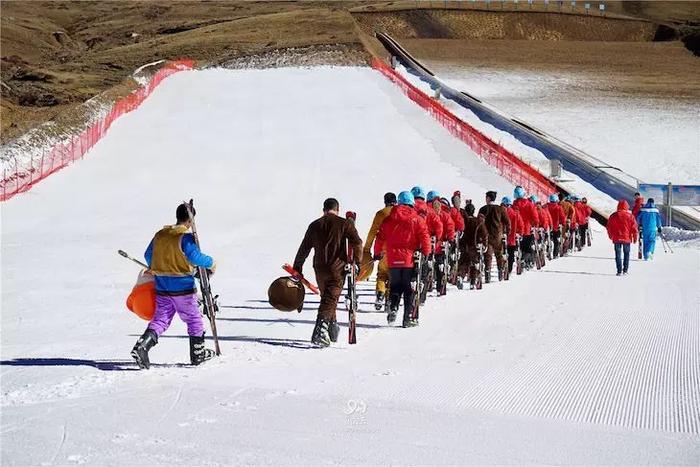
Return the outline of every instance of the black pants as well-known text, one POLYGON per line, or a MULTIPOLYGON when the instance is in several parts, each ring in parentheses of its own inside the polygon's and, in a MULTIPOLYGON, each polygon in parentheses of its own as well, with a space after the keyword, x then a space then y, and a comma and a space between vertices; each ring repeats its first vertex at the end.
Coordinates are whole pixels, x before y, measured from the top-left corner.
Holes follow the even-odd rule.
POLYGON ((553 230, 551 233, 553 245, 553 257, 556 258, 559 256, 560 252, 561 238, 561 234, 559 230, 557 229, 558 230, 553 230))
POLYGON ((445 273, 446 267, 446 263, 447 259, 444 252, 435 255, 435 261, 436 289, 440 295, 444 294, 446 287, 446 283, 447 277, 445 273))
POLYGON ((616 263, 617 273, 626 273, 628 272, 630 252, 630 243, 614 243, 615 259, 616 263))
POLYGON ((579 225, 578 229, 579 235, 579 244, 580 248, 586 246, 586 236, 588 228, 588 223, 579 225))
POLYGON ((412 313, 414 292, 411 286, 411 282, 414 272, 413 268, 389 268, 390 280, 390 308, 397 311, 402 297, 404 301, 404 312, 405 316, 409 316, 412 313))
POLYGON ((533 247, 534 249, 534 234, 526 235, 522 237, 520 245, 522 258, 525 263, 533 264, 534 262, 533 247))
POLYGON ((508 246, 507 248, 508 260, 508 270, 510 274, 512 272, 515 259, 515 253, 518 249, 517 245, 513 245, 515 246, 508 246))

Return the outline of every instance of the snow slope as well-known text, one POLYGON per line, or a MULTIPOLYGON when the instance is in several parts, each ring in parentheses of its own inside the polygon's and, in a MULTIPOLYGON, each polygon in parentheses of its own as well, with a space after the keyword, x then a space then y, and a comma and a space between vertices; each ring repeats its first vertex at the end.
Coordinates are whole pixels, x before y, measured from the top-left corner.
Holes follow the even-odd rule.
POLYGON ((697 464, 700 460, 700 250, 677 248, 673 255, 658 251, 654 263, 633 262, 630 277, 614 278, 611 248, 597 225, 592 248, 505 283, 488 285, 481 293, 451 290, 446 298, 431 298, 417 329, 388 328, 383 314, 371 312, 372 283, 362 284, 357 346, 347 346, 343 327, 339 343, 324 351, 308 348, 318 298, 307 295, 307 307, 301 314, 276 312, 266 302, 266 286, 282 273, 279 264, 291 260, 308 223, 318 215, 323 197, 337 195, 343 209, 358 210, 358 228, 364 236, 384 192, 420 184, 446 192, 457 189, 479 201, 487 188, 509 193, 512 188, 375 71, 355 67, 269 70, 184 72, 166 80, 138 110, 116 123, 103 141, 83 160, 2 205, 1 452, 3 465, 140 464, 289 464, 642 463, 697 464), (194 196, 204 249, 220 263, 213 284, 223 306, 219 322, 223 356, 199 368, 188 368, 186 329, 177 319, 150 354, 155 365, 150 371, 136 371, 127 353, 146 325, 122 306, 138 271, 115 253, 120 247, 139 257, 155 230, 172 219, 177 202, 194 196))
POLYGON ((554 73, 484 68, 469 68, 448 63, 431 61, 429 65, 449 86, 465 91, 514 116, 648 183, 700 184, 700 110, 698 99, 631 96, 605 89, 598 81, 608 78, 569 73, 554 73))

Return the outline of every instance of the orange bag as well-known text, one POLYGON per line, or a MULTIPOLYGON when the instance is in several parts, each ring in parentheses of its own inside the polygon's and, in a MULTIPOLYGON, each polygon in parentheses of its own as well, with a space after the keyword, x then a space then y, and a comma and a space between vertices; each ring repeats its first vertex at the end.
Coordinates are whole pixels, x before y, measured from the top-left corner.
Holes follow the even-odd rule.
POLYGON ((127 297, 126 304, 127 308, 142 319, 149 321, 153 318, 155 311, 155 306, 156 297, 154 276, 146 270, 142 270, 139 274, 137 282, 129 296, 127 297))

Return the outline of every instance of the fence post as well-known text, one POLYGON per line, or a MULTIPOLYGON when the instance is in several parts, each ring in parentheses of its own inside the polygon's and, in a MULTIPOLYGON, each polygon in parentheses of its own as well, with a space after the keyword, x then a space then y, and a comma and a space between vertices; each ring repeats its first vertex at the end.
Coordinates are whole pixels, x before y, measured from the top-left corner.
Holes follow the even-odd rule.
POLYGON ((667 192, 667 226, 671 228, 672 216, 672 205, 673 201, 672 190, 672 183, 670 182, 668 183, 667 192))
POLYGON ((42 154, 41 163, 40 174, 43 179, 44 173, 44 162, 45 152, 45 148, 42 148, 42 154))

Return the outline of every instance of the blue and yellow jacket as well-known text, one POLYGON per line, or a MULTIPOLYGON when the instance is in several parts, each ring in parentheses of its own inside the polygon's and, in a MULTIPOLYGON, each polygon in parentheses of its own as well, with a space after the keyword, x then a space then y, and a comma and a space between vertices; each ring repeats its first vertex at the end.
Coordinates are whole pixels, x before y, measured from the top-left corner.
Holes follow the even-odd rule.
POLYGON ((213 266, 214 262, 210 256, 202 253, 196 244, 193 235, 187 232, 187 227, 180 225, 165 226, 165 227, 156 233, 146 250, 144 256, 147 263, 155 278, 155 284, 156 292, 161 295, 183 295, 195 293, 196 289, 194 277, 195 267, 202 267, 209 268, 213 266))

